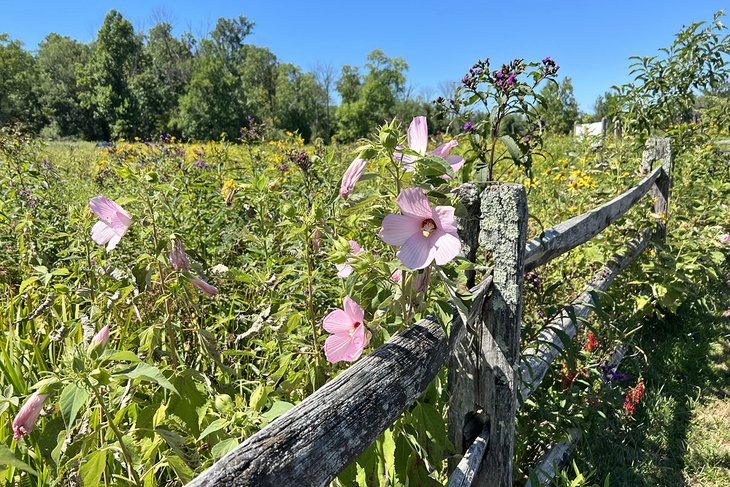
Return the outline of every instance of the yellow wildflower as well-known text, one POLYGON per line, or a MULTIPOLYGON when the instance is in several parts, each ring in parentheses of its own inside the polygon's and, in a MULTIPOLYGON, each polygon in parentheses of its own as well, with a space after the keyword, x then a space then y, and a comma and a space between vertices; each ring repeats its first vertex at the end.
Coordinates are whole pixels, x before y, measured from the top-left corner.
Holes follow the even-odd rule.
POLYGON ((225 201, 226 206, 230 207, 233 203, 233 199, 237 191, 236 185, 234 181, 230 179, 225 180, 221 189, 221 194, 225 201))

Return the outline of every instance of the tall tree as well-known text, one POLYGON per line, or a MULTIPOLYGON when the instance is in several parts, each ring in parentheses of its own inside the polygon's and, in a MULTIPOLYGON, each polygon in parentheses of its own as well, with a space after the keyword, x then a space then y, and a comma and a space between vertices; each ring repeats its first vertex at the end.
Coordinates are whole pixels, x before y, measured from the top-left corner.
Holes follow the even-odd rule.
POLYGON ((542 99, 537 108, 539 116, 545 121, 547 130, 553 133, 564 134, 570 133, 579 115, 578 105, 574 95, 573 86, 570 78, 566 77, 559 83, 548 83, 543 89, 540 94, 542 99))
POLYGON ((172 26, 168 23, 162 23, 155 26, 148 32, 143 50, 143 70, 132 78, 132 89, 139 106, 139 129, 145 136, 159 131, 173 131, 173 121, 176 117, 179 99, 184 93, 190 80, 193 41, 190 37, 177 38, 172 35, 172 26))
POLYGON ((139 111, 138 103, 131 88, 131 79, 142 70, 142 40, 135 34, 131 23, 115 10, 111 10, 106 16, 97 37, 95 48, 79 79, 79 83, 84 89, 81 95, 82 106, 93 109, 95 119, 99 124, 104 136, 113 138, 134 136, 138 133, 136 128, 139 111))
POLYGON ((91 48, 87 45, 56 33, 51 33, 40 43, 36 58, 40 79, 40 86, 41 100, 45 116, 48 120, 50 132, 55 136, 64 137, 77 137, 92 139, 96 137, 92 111, 82 107, 77 79, 77 73, 89 59, 91 48))
POLYGON ((11 40, 7 34, 0 34, 0 125, 20 123, 32 131, 38 131, 45 121, 41 110, 38 89, 38 74, 34 60, 31 54, 23 49, 21 41, 11 40))
POLYGON ((404 99, 407 64, 403 58, 389 58, 380 50, 374 50, 368 56, 367 73, 362 79, 357 69, 344 65, 341 78, 337 82, 337 89, 342 98, 342 103, 337 111, 338 125, 337 135, 340 140, 349 141, 365 136, 373 126, 383 123, 386 119, 391 118, 396 114, 396 106, 398 102, 404 99))

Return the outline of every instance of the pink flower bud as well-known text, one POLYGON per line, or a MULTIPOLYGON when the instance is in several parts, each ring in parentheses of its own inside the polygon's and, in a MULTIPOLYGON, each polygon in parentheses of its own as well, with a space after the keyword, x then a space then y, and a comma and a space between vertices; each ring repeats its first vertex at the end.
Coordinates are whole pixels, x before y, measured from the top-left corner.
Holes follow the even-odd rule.
POLYGON ((392 273, 390 277, 391 282, 395 283, 399 283, 402 277, 402 270, 400 269, 395 269, 392 273))
POLYGON ((343 200, 347 200, 354 189, 355 185, 362 175, 366 166, 367 160, 358 158, 355 158, 345 172, 341 183, 340 196, 343 200))
POLYGON ((169 259, 172 266, 174 270, 181 271, 189 271, 190 263, 183 244, 180 240, 173 238, 172 241, 172 246, 169 255, 169 259))
POLYGON ((205 294, 210 297, 214 296, 218 293, 218 289, 214 286, 208 283, 202 279, 197 277, 194 277, 189 280, 193 285, 205 294))
POLYGON ((101 330, 95 334, 91 341, 92 348, 97 350, 102 351, 106 348, 109 338, 110 334, 110 330, 109 325, 105 325, 101 330))
POLYGON ((40 393, 37 391, 29 398, 28 398, 16 416, 12 425, 13 433, 13 440, 19 441, 22 437, 31 433, 42 410, 44 402, 49 396, 49 394, 40 393))

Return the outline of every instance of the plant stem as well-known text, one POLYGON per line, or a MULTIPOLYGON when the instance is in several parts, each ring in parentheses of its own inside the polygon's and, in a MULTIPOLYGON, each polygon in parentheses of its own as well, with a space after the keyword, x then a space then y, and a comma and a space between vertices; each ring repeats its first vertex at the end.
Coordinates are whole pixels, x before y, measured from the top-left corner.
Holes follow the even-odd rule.
POLYGON ((108 423, 116 437, 126 461, 129 474, 133 477, 136 485, 142 485, 139 477, 134 467, 131 455, 123 440, 123 436, 115 424, 111 415, 105 405, 103 398, 96 387, 91 384, 88 379, 84 379, 86 383, 92 390, 106 418, 108 423))

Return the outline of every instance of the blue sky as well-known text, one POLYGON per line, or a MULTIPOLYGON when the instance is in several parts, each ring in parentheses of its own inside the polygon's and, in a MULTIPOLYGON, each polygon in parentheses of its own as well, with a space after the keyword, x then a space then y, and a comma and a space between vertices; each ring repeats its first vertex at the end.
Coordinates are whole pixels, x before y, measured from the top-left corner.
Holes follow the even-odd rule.
POLYGON ((378 47, 391 57, 402 56, 409 64, 407 75, 413 93, 433 98, 440 93, 439 86, 446 82, 459 80, 478 58, 489 58, 498 65, 517 57, 532 61, 552 56, 561 67, 560 75, 571 77, 581 109, 590 111, 596 98, 612 85, 627 82, 631 55, 652 55, 672 42, 674 34, 684 25, 712 18, 713 12, 726 8, 728 2, 705 0, 633 0, 533 0, 450 2, 398 0, 338 1, 129 0, 123 2, 99 1, 0 0, 0 32, 6 32, 32 49, 51 31, 87 42, 93 39, 107 11, 116 8, 139 29, 147 29, 162 19, 172 23, 177 33, 188 31, 200 37, 210 30, 218 17, 246 16, 256 24, 251 42, 271 49, 280 60, 298 65, 307 71, 318 64, 330 64, 338 71, 342 64, 364 65, 367 53, 378 47))

